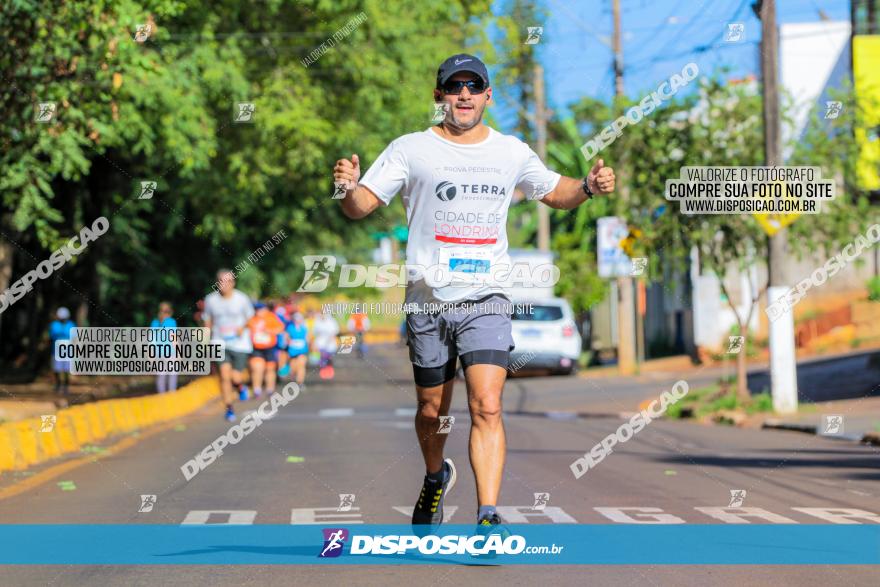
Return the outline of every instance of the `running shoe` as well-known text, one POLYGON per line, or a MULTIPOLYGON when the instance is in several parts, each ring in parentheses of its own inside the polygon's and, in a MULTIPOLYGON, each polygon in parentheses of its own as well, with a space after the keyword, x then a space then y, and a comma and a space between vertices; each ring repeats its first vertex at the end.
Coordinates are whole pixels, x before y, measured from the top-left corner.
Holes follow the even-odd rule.
MULTIPOLYGON (((496 512, 490 516, 484 516, 478 520, 475 535, 483 536, 487 538, 491 535, 495 534, 501 537, 502 542, 512 535, 506 527, 500 516, 496 512)), ((493 549, 484 554, 473 554, 474 557, 488 558, 493 559, 497 557, 497 553, 493 549)))
POLYGON ((236 419, 233 409, 230 407, 228 407, 225 414, 225 419, 230 422, 234 422, 236 419))
POLYGON ((280 368, 279 368, 277 373, 279 377, 286 377, 289 375, 290 371, 290 365, 286 365, 280 368))
POLYGON ((256 388, 254 390, 254 397, 256 398, 261 396, 262 395, 262 391, 260 389, 256 388))
POLYGON ((239 397, 240 401, 247 401, 248 399, 248 390, 247 386, 241 386, 240 388, 239 397))
POLYGON ((432 529, 440 525, 443 520, 443 503, 446 496, 455 484, 457 476, 455 467, 451 459, 445 458, 443 467, 445 475, 443 482, 436 482, 429 479, 426 474, 423 482, 423 486, 417 503, 413 510, 412 525, 429 525, 432 529))

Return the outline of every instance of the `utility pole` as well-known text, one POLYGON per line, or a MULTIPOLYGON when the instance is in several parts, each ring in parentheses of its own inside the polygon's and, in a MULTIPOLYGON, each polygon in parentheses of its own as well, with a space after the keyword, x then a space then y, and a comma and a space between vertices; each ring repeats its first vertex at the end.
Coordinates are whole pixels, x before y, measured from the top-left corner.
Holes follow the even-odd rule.
MULTIPOLYGON (((758 14, 762 24, 761 49, 761 60, 765 154, 765 166, 782 165, 780 134, 780 122, 778 76, 778 36, 775 0, 759 0, 758 14)), ((771 392, 775 411, 782 413, 792 413, 797 411, 798 401, 794 331, 793 308, 769 322, 771 392)), ((787 252, 787 230, 783 228, 769 237, 769 251, 768 268, 769 272, 768 305, 780 299, 789 289, 785 272, 785 263, 787 252)))
MULTIPOLYGON (((620 374, 631 374, 635 372, 635 326, 634 322, 635 312, 633 288, 633 280, 631 276, 617 277, 618 301, 618 367, 620 374)), ((613 14, 613 42, 615 85, 615 96, 624 97, 622 40, 620 0, 612 0, 613 14)), ((629 198, 629 190, 626 178, 626 165, 627 159, 624 153, 620 160, 621 179, 617 197, 619 201, 618 210, 626 211, 629 198)))
MULTIPOLYGON (((534 79, 533 84, 535 100, 535 124, 537 147, 537 154, 542 161, 546 161, 547 126, 543 68, 540 64, 535 64, 533 70, 534 79)), ((538 205, 538 248, 542 251, 550 251, 550 229, 549 210, 547 206, 538 205)))

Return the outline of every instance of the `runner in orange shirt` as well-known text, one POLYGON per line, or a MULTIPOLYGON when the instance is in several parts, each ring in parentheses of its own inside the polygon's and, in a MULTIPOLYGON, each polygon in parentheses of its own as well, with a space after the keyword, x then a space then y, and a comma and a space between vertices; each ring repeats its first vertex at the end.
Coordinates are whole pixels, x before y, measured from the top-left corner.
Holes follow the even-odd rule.
POLYGON ((284 333, 284 325, 277 315, 260 302, 256 302, 254 306, 256 311, 253 317, 249 320, 248 325, 251 334, 253 346, 253 351, 249 364, 251 379, 255 396, 261 396, 263 388, 263 380, 265 375, 266 391, 270 394, 275 391, 277 362, 277 346, 278 335, 284 333))
POLYGON ((366 345, 364 339, 364 335, 369 330, 371 325, 368 316, 364 313, 357 312, 350 315, 347 325, 349 332, 354 333, 356 340, 355 347, 358 358, 364 358, 366 353, 366 345))

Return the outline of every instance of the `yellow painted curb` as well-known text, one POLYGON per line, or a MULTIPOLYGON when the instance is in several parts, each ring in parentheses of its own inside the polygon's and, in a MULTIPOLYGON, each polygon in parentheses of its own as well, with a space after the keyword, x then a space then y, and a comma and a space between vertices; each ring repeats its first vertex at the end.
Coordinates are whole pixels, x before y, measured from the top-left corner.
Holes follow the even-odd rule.
POLYGON ((65 454, 79 452, 83 446, 111 435, 143 429, 152 425, 171 421, 194 411, 219 396, 219 384, 216 377, 206 376, 196 380, 176 391, 151 396, 105 400, 85 405, 61 409, 55 414, 56 420, 52 428, 41 431, 42 423, 40 417, 0 425, 0 471, 21 470, 33 465, 45 462, 65 454))

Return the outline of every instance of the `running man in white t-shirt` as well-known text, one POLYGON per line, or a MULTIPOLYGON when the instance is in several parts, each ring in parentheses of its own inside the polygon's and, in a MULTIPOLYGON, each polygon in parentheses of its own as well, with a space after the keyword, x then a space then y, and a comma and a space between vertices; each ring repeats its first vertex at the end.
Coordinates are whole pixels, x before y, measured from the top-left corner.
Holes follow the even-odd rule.
POLYGON ((502 522, 496 511, 504 465, 506 444, 501 414, 501 397, 512 344, 510 315, 513 311, 501 277, 510 265, 506 227, 507 214, 515 187, 552 208, 573 209, 594 195, 612 193, 615 183, 614 173, 600 159, 585 179, 568 178, 547 169, 530 147, 513 136, 504 135, 483 124, 482 115, 492 93, 485 65, 475 56, 460 53, 445 60, 438 70, 434 100, 448 108, 443 122, 424 131, 405 135, 391 142, 361 179, 359 156, 339 160, 334 169, 335 182, 346 184, 343 212, 352 219, 363 218, 400 192, 408 218, 409 236, 406 253, 408 276, 406 302, 426 310, 407 315, 407 338, 419 402, 415 425, 426 466, 423 487, 412 516, 413 524, 439 525, 443 519, 443 500, 454 484, 456 475, 452 460, 443 458, 447 427, 440 433, 451 402, 457 358, 461 359, 465 374, 471 418, 470 453, 478 500, 477 524, 489 532, 502 522))

